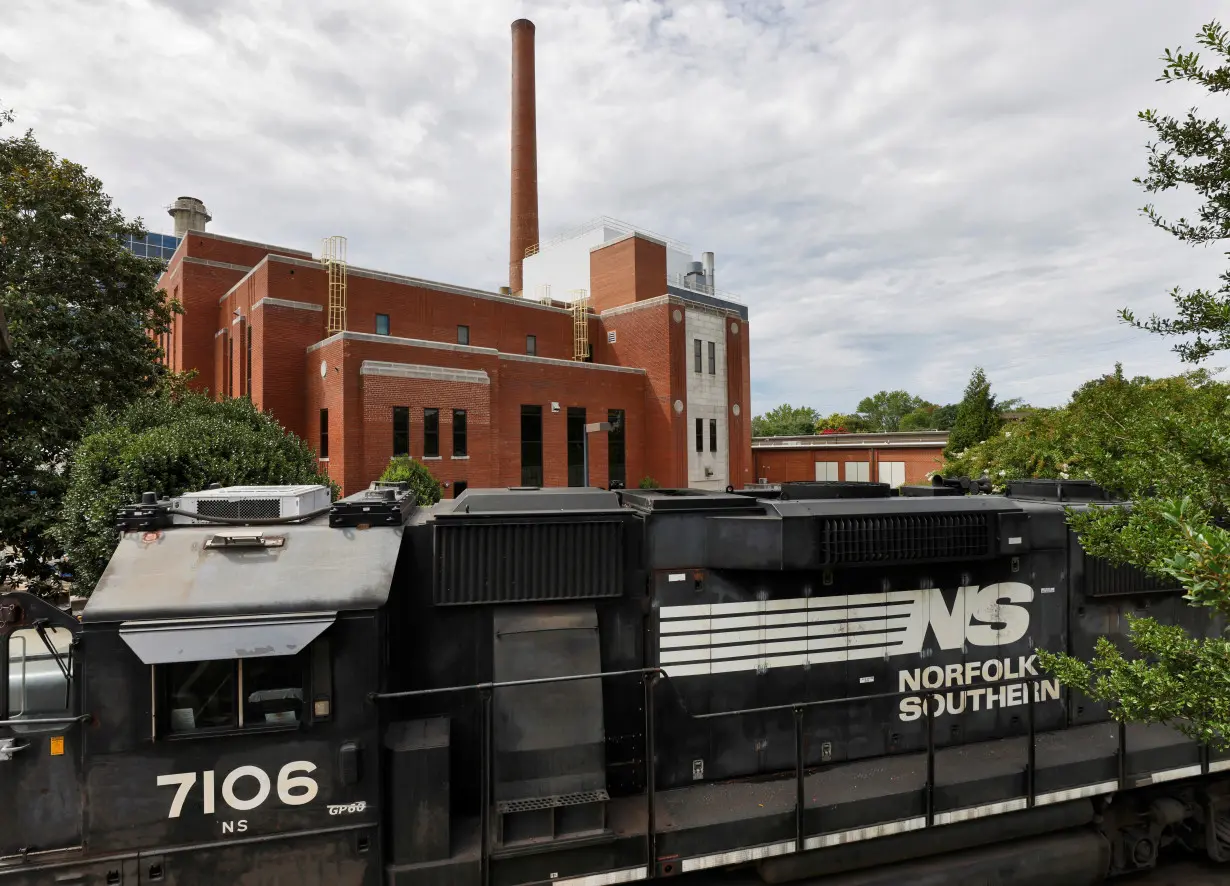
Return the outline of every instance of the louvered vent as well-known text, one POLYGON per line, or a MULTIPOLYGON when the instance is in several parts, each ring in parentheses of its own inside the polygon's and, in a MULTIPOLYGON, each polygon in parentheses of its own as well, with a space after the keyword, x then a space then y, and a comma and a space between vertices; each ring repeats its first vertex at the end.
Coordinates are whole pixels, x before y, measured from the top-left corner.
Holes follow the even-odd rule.
POLYGON ((196 501, 196 513, 203 517, 234 519, 269 519, 282 517, 279 499, 242 499, 236 500, 213 498, 201 498, 196 501))
POLYGON ((433 601, 438 605, 453 605, 561 601, 621 596, 624 581, 623 520, 577 520, 568 522, 519 522, 438 524, 435 530, 436 583, 433 601))
POLYGON ((955 514, 827 518, 820 520, 820 554, 822 565, 829 566, 848 564, 906 562, 985 558, 993 555, 992 517, 985 513, 959 513, 955 514))
POLYGON ((1098 597, 1150 593, 1181 592, 1181 588, 1172 580, 1158 579, 1141 569, 1130 565, 1116 566, 1106 560, 1085 555, 1084 591, 1087 596, 1098 597))

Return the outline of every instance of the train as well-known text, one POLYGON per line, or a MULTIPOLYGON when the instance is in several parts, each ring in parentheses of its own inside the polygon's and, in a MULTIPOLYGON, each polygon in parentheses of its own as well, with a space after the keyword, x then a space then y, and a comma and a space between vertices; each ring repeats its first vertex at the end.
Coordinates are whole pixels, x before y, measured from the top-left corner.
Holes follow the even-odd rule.
POLYGON ((401 886, 599 886, 640 881, 719 884, 1090 883, 1155 866, 1171 850, 1230 858, 1230 753, 1192 741, 1171 725, 1118 722, 1107 707, 1061 685, 1037 665, 1039 648, 1089 657, 1103 635, 1125 648, 1126 616, 1143 613, 1206 637, 1224 630, 1219 615, 1187 604, 1178 586, 1086 554, 1068 523, 1068 511, 1125 505, 1088 482, 1023 480, 994 495, 983 484, 941 482, 896 490, 877 483, 803 483, 745 490, 553 488, 470 489, 428 507, 404 484, 379 483, 334 501, 325 486, 216 487, 166 497, 151 491, 117 513, 118 546, 79 616, 23 592, 0 594, 0 884, 351 884, 401 886))

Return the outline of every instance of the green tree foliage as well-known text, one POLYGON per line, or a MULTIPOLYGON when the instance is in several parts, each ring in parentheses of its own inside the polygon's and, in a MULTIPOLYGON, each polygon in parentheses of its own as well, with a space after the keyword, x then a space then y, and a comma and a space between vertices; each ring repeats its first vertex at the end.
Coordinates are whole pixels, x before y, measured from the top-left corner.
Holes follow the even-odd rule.
POLYGON ((991 391, 991 387, 982 368, 977 366, 972 374, 958 407, 945 452, 946 458, 956 455, 996 434, 1002 425, 1001 409, 991 391))
MULTIPOLYGON (((1150 203, 1141 210, 1153 225, 1192 245, 1212 243, 1230 237, 1230 140, 1220 119, 1202 119, 1193 107, 1182 120, 1147 109, 1137 116, 1152 130, 1155 140, 1148 144, 1147 175, 1133 179, 1148 193, 1158 193, 1189 185, 1202 201, 1196 220, 1166 221, 1150 203)), ((1220 275, 1221 284, 1215 292, 1199 288, 1186 293, 1176 286, 1170 293, 1178 313, 1174 319, 1155 316, 1141 322, 1129 309, 1120 310, 1120 316, 1128 324, 1166 336, 1194 336, 1193 340, 1177 343, 1173 349, 1185 361, 1196 363, 1217 351, 1230 348, 1230 270, 1220 275)), ((1211 51, 1219 66, 1207 68, 1201 64, 1198 52, 1164 50, 1161 83, 1184 82, 1199 85, 1213 95, 1230 91, 1230 43, 1223 27, 1216 20, 1204 26, 1196 42, 1211 51)))
POLYGON ((857 406, 857 412, 864 417, 873 431, 884 432, 891 432, 899 430, 903 419, 910 414, 928 407, 935 409, 934 405, 903 390, 882 391, 872 396, 863 398, 857 406))
POLYGON ((439 502, 442 497, 442 485, 431 473, 424 463, 405 456, 399 456, 391 459, 379 480, 391 482, 407 482, 415 494, 417 506, 428 507, 439 502))
MULTIPOLYGON (((99 181, 78 165, 53 155, 28 133, 0 138, 0 305, 11 339, 8 357, 0 361, 0 553, 0 582, 23 576, 36 590, 50 582, 59 548, 50 532, 68 484, 64 467, 96 408, 119 409, 155 388, 159 348, 149 333, 166 331, 172 312, 155 287, 162 265, 157 261, 137 257, 121 247, 120 235, 145 235, 139 220, 130 223, 112 206, 99 181)), ((0 129, 13 123, 13 115, 0 109, 0 129)))
POLYGON ((752 421, 752 432, 755 437, 806 435, 814 433, 820 417, 816 410, 809 407, 793 407, 788 404, 783 404, 761 415, 755 416, 752 421))
POLYGON ((270 415, 258 412, 247 397, 215 402, 204 395, 172 388, 137 400, 118 413, 96 412, 71 459, 70 478, 59 518, 52 532, 67 555, 77 593, 88 594, 94 588, 119 540, 114 526, 117 508, 149 490, 168 497, 202 489, 215 482, 223 486, 316 483, 328 486, 335 497, 338 487, 319 472, 315 453, 304 441, 286 433, 270 415))
POLYGON ((818 420, 814 428, 815 433, 831 432, 850 433, 863 433, 871 430, 870 425, 863 416, 856 414, 833 413, 828 416, 818 420))

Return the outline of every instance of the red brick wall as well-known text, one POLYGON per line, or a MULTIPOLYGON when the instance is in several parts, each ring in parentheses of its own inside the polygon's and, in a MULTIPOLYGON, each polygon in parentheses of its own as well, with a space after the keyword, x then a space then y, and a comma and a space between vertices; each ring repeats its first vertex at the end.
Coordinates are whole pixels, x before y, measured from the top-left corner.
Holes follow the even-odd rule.
POLYGON ((199 374, 192 386, 198 390, 210 390, 214 382, 214 335, 218 328, 218 299, 243 276, 245 272, 187 262, 178 263, 177 272, 165 274, 160 286, 172 297, 177 289, 184 313, 176 317, 172 335, 172 369, 179 371, 197 370, 199 374))
POLYGON ((271 413, 291 432, 309 441, 317 431, 316 427, 305 423, 306 393, 302 380, 305 362, 309 371, 315 366, 319 378, 319 359, 313 359, 311 353, 305 356, 306 348, 320 339, 321 312, 266 303, 252 313, 255 336, 253 347, 253 361, 256 368, 254 378, 254 400, 258 407, 271 413))
POLYGON ((319 410, 326 407, 329 411, 330 460, 322 465, 332 480, 344 487, 344 469, 347 442, 342 429, 346 417, 343 382, 343 341, 337 340, 308 353, 303 368, 305 403, 303 426, 306 432, 304 438, 310 447, 319 453, 319 410), (322 360, 327 364, 327 376, 322 379, 320 365, 322 360))
POLYGON ((637 236, 632 236, 590 252, 591 304, 597 312, 664 295, 666 291, 666 250, 663 245, 637 236))
POLYGON ((905 449, 864 449, 829 447, 793 450, 754 449, 755 478, 765 478, 771 483, 815 480, 815 462, 839 462, 839 480, 845 480, 845 462, 869 462, 869 480, 878 481, 880 461, 905 462, 905 483, 910 484, 925 483, 927 473, 939 469, 943 462, 942 446, 905 449))
POLYGON ((269 245, 230 241, 206 232, 191 232, 186 237, 178 252, 197 258, 252 267, 268 254, 279 254, 311 259, 311 254, 305 251, 269 245))

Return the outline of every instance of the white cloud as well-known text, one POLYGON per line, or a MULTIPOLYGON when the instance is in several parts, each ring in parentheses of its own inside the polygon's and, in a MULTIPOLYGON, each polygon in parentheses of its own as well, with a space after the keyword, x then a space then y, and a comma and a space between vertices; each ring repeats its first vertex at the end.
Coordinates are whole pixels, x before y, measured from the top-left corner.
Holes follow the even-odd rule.
POLYGON ((205 199, 219 232, 313 250, 324 235, 345 233, 356 264, 488 288, 507 282, 509 23, 524 14, 536 22, 540 206, 543 237, 603 213, 716 251, 719 286, 740 293, 751 309, 754 411, 785 401, 850 410, 864 394, 898 386, 943 403, 957 398, 974 364, 984 365, 998 393, 1050 404, 1121 359, 1128 373, 1167 373, 1181 368, 1166 342, 1119 325, 1116 308, 1168 311, 1168 287, 1213 284, 1224 259, 1217 250, 1191 250, 1149 226, 1136 212, 1149 198, 1130 180, 1144 171, 1146 128, 1135 116, 1145 106, 1180 112, 1194 102, 1216 115, 1216 103, 1187 89, 1155 83, 1164 47, 1190 47, 1210 8, 1197 0, 1000 4, 975 2, 608 2, 315 2, 8 0, 0 28, 0 100, 49 147, 90 167, 124 211, 163 231, 170 225, 162 207, 181 193, 205 199))

